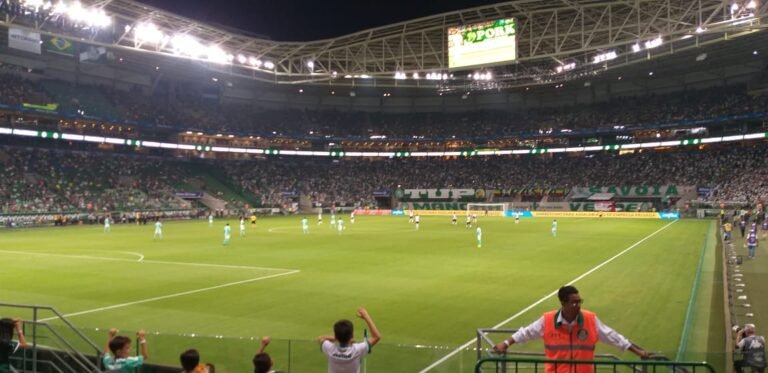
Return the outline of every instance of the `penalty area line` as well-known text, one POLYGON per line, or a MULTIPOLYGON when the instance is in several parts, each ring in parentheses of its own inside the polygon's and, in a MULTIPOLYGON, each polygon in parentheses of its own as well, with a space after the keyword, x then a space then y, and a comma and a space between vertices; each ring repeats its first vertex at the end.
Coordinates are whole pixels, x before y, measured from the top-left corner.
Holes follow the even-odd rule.
MULTIPOLYGON (((217 285, 199 289, 192 290, 155 297, 129 302, 102 307, 65 314, 62 317, 69 318, 89 314, 111 310, 142 304, 163 300, 185 296, 210 291, 255 282, 279 277, 291 275, 301 272, 300 270, 293 270, 293 271, 257 277, 249 279, 217 285)), ((40 319, 44 322, 58 319, 58 317, 50 317, 52 318, 40 319)))
MULTIPOLYGON (((567 283, 567 285, 573 284, 593 273, 631 250, 652 237, 664 230, 679 220, 675 220, 657 230, 610 258, 601 263, 584 273, 567 283)), ((555 289, 554 291, 542 297, 538 300, 512 316, 492 327, 492 329, 497 329, 516 319, 553 296, 556 295, 559 289, 555 289)), ((474 344, 477 339, 472 339, 461 346, 455 349, 445 356, 423 369, 418 373, 425 373, 434 368, 440 365, 458 353, 474 344)))

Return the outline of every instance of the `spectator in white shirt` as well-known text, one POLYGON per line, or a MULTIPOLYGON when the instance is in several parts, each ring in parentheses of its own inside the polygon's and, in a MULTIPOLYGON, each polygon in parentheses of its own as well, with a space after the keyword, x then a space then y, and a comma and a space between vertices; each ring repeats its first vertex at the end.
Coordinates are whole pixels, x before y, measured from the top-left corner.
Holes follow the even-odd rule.
POLYGON ((380 341, 381 335, 378 330, 366 309, 361 307, 357 312, 357 316, 363 319, 366 323, 371 334, 371 338, 355 344, 353 340, 354 332, 354 327, 351 321, 347 320, 339 320, 334 325, 334 336, 322 336, 318 338, 321 345, 321 349, 328 359, 328 373, 359 373, 362 359, 371 352, 372 347, 380 341))

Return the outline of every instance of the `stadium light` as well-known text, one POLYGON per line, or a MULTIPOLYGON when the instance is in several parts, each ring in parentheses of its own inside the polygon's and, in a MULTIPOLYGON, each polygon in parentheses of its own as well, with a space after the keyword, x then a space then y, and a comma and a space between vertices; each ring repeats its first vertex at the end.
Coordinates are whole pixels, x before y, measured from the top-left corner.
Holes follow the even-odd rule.
POLYGON ((757 3, 753 0, 746 5, 746 9, 756 9, 757 7, 757 3))
POLYGON ((412 78, 418 80, 420 77, 418 72, 415 72, 412 74, 412 78))
POLYGON ((570 64, 565 64, 557 66, 555 69, 556 73, 560 73, 573 70, 575 69, 575 63, 568 63, 570 64))
POLYGON ((194 38, 189 35, 185 34, 177 34, 171 38, 171 42, 172 50, 174 54, 183 55, 193 57, 199 57, 203 56, 206 52, 204 46, 194 38))
POLYGON ((645 49, 651 49, 656 48, 662 45, 663 44, 663 40, 661 36, 658 37, 652 40, 647 41, 644 43, 645 49))
POLYGON ((50 6, 50 2, 46 3, 45 1, 41 0, 24 0, 23 2, 22 0, 22 5, 28 8, 32 8, 36 11, 40 8, 44 7, 47 3, 49 7, 50 6))
POLYGON ((35 9, 41 8, 46 9, 53 8, 52 14, 66 16, 75 23, 89 27, 109 27, 112 23, 112 19, 107 15, 103 9, 97 8, 84 8, 80 2, 76 1, 68 5, 60 0, 54 7, 50 1, 46 2, 39 0, 27 0, 22 4, 35 9))
POLYGON ((637 44, 632 45, 632 51, 636 53, 641 51, 642 49, 642 48, 639 44, 635 43, 637 44))
POLYGON ((263 63, 262 61, 252 56, 248 58, 248 63, 252 66, 257 67, 261 67, 263 63))
POLYGON ((612 51, 600 54, 599 54, 593 57, 593 63, 599 63, 604 62, 615 59, 617 58, 617 54, 615 51, 612 51))
POLYGON ((315 66, 315 65, 314 61, 310 60, 307 63, 307 67, 311 70, 313 70, 315 66))
POLYGON ((406 73, 402 72, 396 72, 394 78, 394 79, 399 80, 403 80, 407 79, 407 77, 406 73))
POLYGON ((267 61, 263 64, 265 68, 270 70, 274 69, 275 66, 273 62, 269 61, 267 61))
POLYGON ((241 64, 245 64, 248 60, 247 57, 241 54, 240 53, 237 57, 237 61, 241 64))
POLYGON ((137 43, 141 43, 160 44, 167 37, 157 26, 152 23, 142 23, 134 28, 134 38, 137 43))
POLYGON ((216 63, 223 64, 228 61, 228 56, 226 52, 219 46, 216 45, 208 47, 206 53, 207 59, 211 61, 216 63))

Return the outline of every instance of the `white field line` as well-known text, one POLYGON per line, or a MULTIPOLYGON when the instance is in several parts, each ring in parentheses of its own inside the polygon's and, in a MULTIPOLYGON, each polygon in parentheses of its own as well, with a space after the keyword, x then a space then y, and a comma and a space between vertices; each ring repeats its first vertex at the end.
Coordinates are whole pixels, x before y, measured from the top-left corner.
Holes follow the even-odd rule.
POLYGON ((142 262, 144 259, 144 255, 140 253, 124 251, 118 251, 119 253, 123 253, 133 255, 138 257, 139 259, 136 261, 138 262, 142 262))
MULTIPOLYGON (((570 281, 566 284, 573 284, 586 277, 634 248, 667 228, 679 220, 675 220, 659 229, 642 239, 633 244, 624 250, 570 281)), ((556 295, 559 289, 559 288, 546 295, 517 313, 505 320, 492 327, 492 329, 497 329, 503 326, 524 314, 545 301, 551 297, 556 295)), ((440 365, 458 353, 474 344, 477 339, 471 339, 466 343, 452 351, 448 354, 420 371, 419 373, 424 373, 440 365)))
MULTIPOLYGON (((63 317, 68 318, 88 314, 116 309, 141 304, 178 297, 225 288, 273 278, 295 274, 300 272, 299 269, 287 272, 258 277, 209 287, 171 294, 149 298, 131 302, 124 303, 103 307, 71 313, 63 315, 63 317)), ((43 322, 59 319, 58 317, 51 317, 49 318, 39 320, 43 322)))
MULTIPOLYGON (((297 269, 292 269, 268 267, 245 266, 203 263, 185 262, 179 262, 156 260, 144 260, 143 255, 136 253, 130 253, 133 255, 140 255, 138 262, 154 264, 176 265, 181 266, 207 267, 214 268, 237 269, 257 270, 276 271, 284 272, 289 271, 297 271, 297 269)), ((47 253, 8 250, 0 250, 0 253, 37 256, 57 257, 61 258, 76 259, 92 260, 111 261, 136 263, 138 260, 85 255, 74 255, 47 253)))

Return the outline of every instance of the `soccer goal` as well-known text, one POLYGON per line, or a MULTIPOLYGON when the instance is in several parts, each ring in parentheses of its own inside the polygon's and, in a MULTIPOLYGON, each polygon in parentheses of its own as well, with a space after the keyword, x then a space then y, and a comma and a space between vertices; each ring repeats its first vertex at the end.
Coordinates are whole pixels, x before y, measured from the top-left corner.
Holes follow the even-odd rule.
POLYGON ((479 216, 504 216, 504 212, 509 209, 508 203, 467 203, 467 214, 476 214, 479 216))

